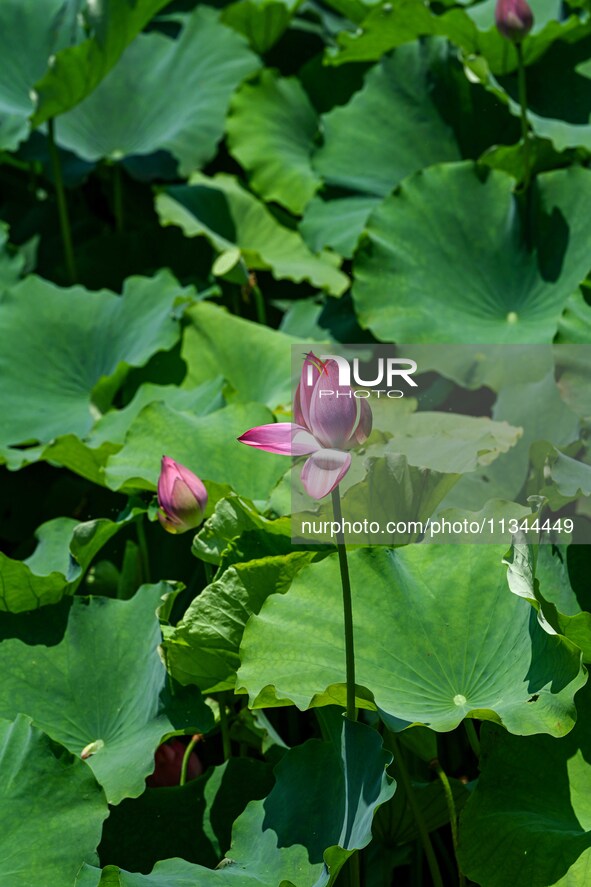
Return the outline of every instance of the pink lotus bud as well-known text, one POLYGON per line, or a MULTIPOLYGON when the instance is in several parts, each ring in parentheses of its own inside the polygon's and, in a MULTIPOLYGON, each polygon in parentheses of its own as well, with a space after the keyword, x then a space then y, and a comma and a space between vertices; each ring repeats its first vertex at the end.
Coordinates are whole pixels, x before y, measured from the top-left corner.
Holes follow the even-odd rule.
POLYGON ((158 517, 162 526, 169 532, 177 534, 185 532, 196 527, 202 520, 207 503, 208 495, 205 487, 200 479, 184 466, 167 456, 163 456, 158 484, 158 502, 160 506, 158 517))
POLYGON ((526 0, 497 0, 495 12, 495 19, 497 28, 504 37, 514 43, 521 42, 527 35, 531 29, 534 23, 534 19, 532 11, 526 0))
MULTIPOLYGON (((180 739, 174 738, 159 746, 155 754, 155 768, 152 774, 146 780, 147 785, 151 787, 158 787, 175 786, 179 784, 183 759, 186 749, 185 745, 180 739)), ((186 777, 187 781, 194 779, 203 772, 203 766, 196 752, 192 751, 189 757, 186 777)))

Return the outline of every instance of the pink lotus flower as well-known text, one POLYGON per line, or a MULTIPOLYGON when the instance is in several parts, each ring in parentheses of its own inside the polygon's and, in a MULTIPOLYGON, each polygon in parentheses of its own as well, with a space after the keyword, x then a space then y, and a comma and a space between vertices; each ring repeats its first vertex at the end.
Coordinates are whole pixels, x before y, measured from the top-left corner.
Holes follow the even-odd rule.
POLYGON ((522 41, 527 35, 531 29, 534 23, 534 19, 532 11, 526 0, 497 0, 495 12, 495 19, 497 28, 502 35, 512 42, 516 43, 522 41))
POLYGON ((170 533, 179 534, 194 528, 202 521, 207 502, 208 496, 206 489, 201 480, 187 468, 169 457, 163 455, 158 483, 158 501, 160 508, 158 512, 158 518, 162 526, 170 533))
POLYGON ((350 467, 351 461, 350 448, 363 443, 371 433, 372 421, 371 409, 365 399, 355 397, 350 386, 340 386, 337 361, 330 359, 323 362, 311 352, 305 358, 300 380, 294 401, 294 423, 275 423, 252 428, 237 439, 241 442, 276 454, 296 456, 309 455, 302 469, 301 479, 306 492, 315 499, 324 498, 338 485, 350 467))

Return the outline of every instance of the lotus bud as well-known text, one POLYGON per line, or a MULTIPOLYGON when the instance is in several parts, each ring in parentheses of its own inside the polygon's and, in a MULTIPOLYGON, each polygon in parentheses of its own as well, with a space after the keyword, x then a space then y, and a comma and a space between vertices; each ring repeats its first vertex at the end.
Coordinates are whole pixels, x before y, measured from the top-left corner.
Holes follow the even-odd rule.
POLYGON ((159 520, 164 529, 171 533, 179 534, 195 528, 201 523, 207 503, 208 496, 205 486, 197 476, 184 466, 167 456, 163 456, 158 484, 158 501, 160 508, 158 515, 159 520))
POLYGON ((519 43, 525 38, 531 29, 534 23, 534 19, 532 11, 526 0, 497 0, 495 12, 495 20, 498 31, 507 39, 514 43, 519 43))

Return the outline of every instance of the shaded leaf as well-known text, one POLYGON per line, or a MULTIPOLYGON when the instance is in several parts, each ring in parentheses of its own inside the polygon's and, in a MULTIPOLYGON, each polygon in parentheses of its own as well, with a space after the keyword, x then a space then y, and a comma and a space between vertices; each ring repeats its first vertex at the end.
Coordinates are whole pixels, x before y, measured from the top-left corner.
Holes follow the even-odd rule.
POLYGON ((475 792, 463 811, 460 826, 460 862, 468 877, 492 887, 502 887, 517 880, 524 887, 559 885, 566 887, 585 884, 589 875, 591 839, 589 827, 591 787, 589 707, 591 700, 586 689, 577 696, 579 719, 571 734, 558 740, 545 736, 523 737, 511 736, 495 725, 484 725, 482 732, 481 774, 475 792))
POLYGON ((173 40, 157 32, 141 35, 128 47, 116 66, 90 96, 73 110, 61 116, 56 123, 56 136, 60 144, 89 161, 107 158, 118 160, 131 155, 148 155, 160 150, 167 150, 177 158, 183 175, 201 167, 212 158, 223 134, 225 114, 232 92, 241 81, 258 67, 258 61, 248 49, 243 38, 219 23, 215 11, 202 5, 186 18, 178 39, 173 40))
POLYGON ((335 266, 335 260, 328 254, 315 255, 307 247, 297 233, 281 225, 263 204, 241 187, 234 178, 225 174, 219 174, 212 178, 197 174, 191 177, 189 186, 174 186, 166 189, 156 197, 156 207, 162 225, 177 224, 188 237, 205 236, 220 253, 237 246, 248 269, 270 269, 277 279, 287 278, 299 282, 305 280, 334 295, 339 295, 347 288, 348 280, 335 266))
POLYGON ((94 750, 87 760, 110 803, 119 803, 124 797, 141 795, 145 779, 153 770, 155 750, 165 736, 176 733, 206 732, 212 725, 212 714, 194 690, 190 701, 171 697, 167 689, 166 672, 158 653, 160 631, 155 612, 161 596, 168 589, 165 583, 152 586, 142 586, 130 601, 121 601, 102 598, 74 598, 64 639, 54 647, 29 646, 18 640, 5 640, 0 647, 0 660, 3 676, 0 692, 0 714, 5 717, 21 712, 28 714, 35 724, 78 757, 91 743, 94 750), (43 682, 30 682, 31 673, 43 675, 43 682))
POLYGON ((24 561, 13 560, 0 552, 0 609, 16 613, 27 611, 59 601, 63 596, 74 594, 87 568, 97 553, 127 521, 114 522, 107 519, 101 519, 80 523, 74 519, 62 517, 54 519, 39 526, 35 535, 39 543, 32 555, 24 561))
POLYGON ((30 887, 34 884, 58 887, 73 883, 82 863, 94 863, 103 821, 109 813, 104 794, 87 765, 74 757, 34 726, 27 717, 19 714, 13 722, 0 718, 0 879, 14 887, 30 887))
POLYGON ((31 123, 36 126, 74 107, 93 91, 116 63, 126 47, 160 9, 166 5, 167 0, 103 0, 99 5, 88 3, 84 22, 92 29, 92 36, 76 45, 63 48, 52 59, 52 63, 41 79, 35 83, 36 108, 31 123))
POLYGON ((169 272, 162 271, 154 278, 131 277, 127 279, 122 297, 106 291, 91 292, 81 287, 62 289, 33 275, 3 293, 0 301, 3 319, 0 335, 0 396, 5 412, 0 435, 0 444, 11 445, 48 441, 65 434, 86 435, 101 411, 108 407, 131 366, 143 366, 155 352, 170 349, 179 338, 180 328, 175 306, 189 300, 191 291, 181 288, 169 272))
POLYGON ((276 201, 295 214, 300 214, 321 184, 321 178, 312 170, 311 157, 314 137, 318 128, 317 115, 298 79, 294 78, 281 78, 269 70, 263 70, 258 83, 244 85, 234 96, 227 124, 228 144, 231 153, 250 174, 250 187, 267 202, 276 201))

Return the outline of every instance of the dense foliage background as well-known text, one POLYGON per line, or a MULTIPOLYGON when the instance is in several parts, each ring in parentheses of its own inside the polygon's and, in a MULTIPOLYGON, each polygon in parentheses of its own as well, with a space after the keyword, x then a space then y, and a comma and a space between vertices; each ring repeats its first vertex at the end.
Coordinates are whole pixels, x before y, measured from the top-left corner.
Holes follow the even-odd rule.
MULTIPOLYGON (((350 553, 358 666, 358 722, 344 721, 344 654, 338 561, 332 546, 292 546, 287 460, 236 443, 247 428, 291 417, 291 344, 313 342, 591 344, 588 272, 591 265, 591 25, 588 2, 533 0, 535 26, 523 44, 530 136, 523 142, 516 49, 495 30, 493 1, 243 0, 227 4, 173 0, 0 0, 0 471, 2 487, 0 585, 0 884, 7 887, 189 887, 229 882, 237 887, 291 887, 478 884, 484 887, 587 887, 591 877, 591 707, 584 663, 591 660, 589 546, 419 545, 355 548, 350 553), (205 523, 196 535, 168 536, 156 519, 155 492, 163 453, 199 474, 210 493, 205 523), (190 779, 180 779, 184 752, 190 779)), ((441 503, 467 515, 486 484, 485 515, 525 516, 527 493, 560 508, 591 492, 589 359, 582 350, 556 377, 524 362, 518 379, 495 353, 480 366, 439 365, 443 380, 424 375, 420 395, 400 412, 406 442, 389 468, 401 514, 429 517, 441 503), (468 420, 453 427, 421 415, 435 408, 461 413, 475 391, 494 421, 535 428, 520 439, 472 435, 468 420), (498 456, 511 445, 520 447, 517 468, 508 474, 498 456), (465 477, 453 459, 460 443, 468 455, 465 477)), ((583 503, 577 516, 588 528, 591 512, 583 503)))

